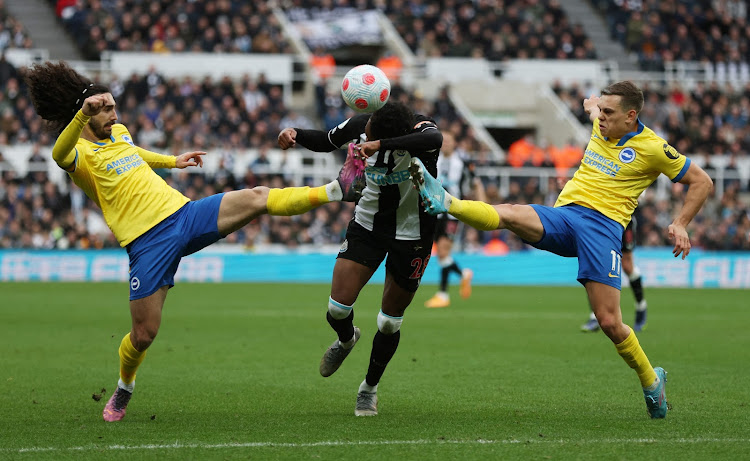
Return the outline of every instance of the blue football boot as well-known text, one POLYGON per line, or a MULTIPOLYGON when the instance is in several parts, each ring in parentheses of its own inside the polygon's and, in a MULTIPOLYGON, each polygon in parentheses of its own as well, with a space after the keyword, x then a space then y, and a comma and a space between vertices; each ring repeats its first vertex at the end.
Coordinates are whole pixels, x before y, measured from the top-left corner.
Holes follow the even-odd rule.
POLYGON ((666 372, 662 367, 653 368, 659 379, 659 383, 655 389, 651 391, 644 389, 644 395, 647 407, 647 411, 650 417, 654 419, 659 418, 665 418, 668 410, 668 404, 665 391, 666 381, 667 381, 666 372))
POLYGON ((416 157, 412 159, 408 170, 410 174, 410 179, 418 191, 424 205, 427 213, 434 216, 447 212, 452 198, 441 185, 440 181, 433 177, 426 169, 420 159, 416 157))

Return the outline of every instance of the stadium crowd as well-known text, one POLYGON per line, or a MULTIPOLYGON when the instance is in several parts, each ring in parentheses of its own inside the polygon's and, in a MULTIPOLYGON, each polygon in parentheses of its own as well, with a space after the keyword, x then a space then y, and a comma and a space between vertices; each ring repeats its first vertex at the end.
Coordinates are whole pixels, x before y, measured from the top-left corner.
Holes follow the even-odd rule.
POLYGON ((8 48, 32 48, 33 42, 31 38, 21 22, 17 20, 14 16, 10 15, 5 6, 5 0, 0 0, 0 55, 8 48))
MULTIPOLYGON (((210 176, 180 172, 163 176, 193 200, 221 191, 261 184, 276 187, 296 185, 286 176, 269 174, 263 152, 274 147, 276 135, 283 126, 330 129, 352 114, 322 80, 316 88, 316 120, 285 107, 281 87, 268 83, 264 77, 218 80, 166 79, 153 70, 145 74, 108 82, 118 104, 119 119, 132 131, 139 145, 159 152, 180 152, 190 148, 222 152, 220 168, 210 176), (239 178, 232 174, 233 150, 258 149, 259 155, 239 178)), ((2 248, 97 248, 117 246, 97 209, 72 183, 55 184, 44 172, 53 137, 45 132, 26 95, 17 70, 2 57, 0 63, 0 241, 2 248), (29 174, 20 178, 2 157, 2 145, 30 145, 29 174)), ((527 56, 551 58, 592 57, 590 43, 578 25, 571 28, 556 0, 505 1, 501 26, 492 31, 489 25, 499 21, 497 2, 442 2, 451 8, 437 8, 434 2, 402 4, 394 1, 314 2, 291 0, 282 4, 283 8, 379 8, 390 17, 412 48, 422 56, 479 55, 492 59, 527 56), (571 49, 559 41, 569 34, 575 44, 571 49)), ((259 36, 280 34, 265 2, 253 5, 228 0, 213 2, 114 2, 93 0, 89 2, 55 2, 62 20, 85 36, 98 27, 101 40, 84 40, 93 55, 105 49, 159 50, 153 46, 200 51, 280 52, 256 49, 238 32, 253 24, 265 30, 259 36), (221 40, 207 41, 206 19, 224 30, 221 40), (122 29, 122 22, 138 26, 122 29), (178 34, 179 40, 163 39, 178 34)), ((704 157, 727 155, 729 171, 750 152, 750 85, 741 89, 715 84, 698 84, 688 92, 677 85, 666 88, 645 86, 646 103, 642 119, 681 152, 704 157)), ((297 218, 261 218, 226 240, 248 246, 279 243, 287 246, 340 243, 351 213, 352 204, 332 204, 297 218)), ((748 193, 748 184, 728 180, 723 194, 711 200, 693 223, 694 245, 708 249, 750 249, 750 211, 739 197, 748 193)), ((458 139, 457 153, 478 167, 493 165, 487 150, 452 106, 446 88, 431 102, 395 83, 391 97, 435 118, 444 131, 458 139)), ((522 139, 508 151, 507 166, 556 166, 561 171, 577 164, 582 146, 549 146, 522 139)), ((670 220, 668 211, 683 191, 676 185, 669 199, 646 193, 638 210, 640 244, 667 245, 663 229, 670 220)), ((552 179, 543 195, 537 178, 512 180, 507 194, 502 196, 495 178, 484 178, 489 203, 552 203, 561 185, 552 179)), ((467 227, 463 235, 464 251, 503 251, 526 248, 513 234, 500 231, 481 233, 467 227)), ((589 120, 580 107, 583 98, 597 89, 556 85, 553 89, 585 126, 589 120)), ((728 14, 718 14, 721 32, 744 22, 746 13, 732 1, 717 1, 728 14)), ((22 27, 5 13, 0 0, 3 31, 16 46, 31 44, 22 27), (11 23, 14 35, 5 33, 11 23)), ((668 24, 670 8, 685 6, 669 1, 647 15, 668 24)), ((696 14, 685 24, 693 24, 708 11, 696 2, 688 11, 696 14)), ((634 13, 636 2, 615 2, 618 9, 634 13)), ((721 45, 747 52, 745 41, 721 45)), ((273 39, 284 50, 287 42, 273 39)), ((255 38, 259 29, 245 32, 255 38)))
MULTIPOLYGON (((572 25, 557 0, 453 1, 403 3, 391 0, 327 1, 288 0, 280 2, 281 8, 294 16, 296 10, 324 11, 380 10, 389 18, 412 51, 422 57, 456 56, 461 57, 483 57, 495 61, 513 58, 576 59, 596 59, 595 48, 580 24, 572 25)), ((132 0, 113 1, 99 0, 78 1, 60 0, 56 2, 58 16, 82 51, 86 59, 98 59, 102 51, 134 51, 179 52, 188 51, 258 53, 289 53, 290 48, 272 11, 269 2, 243 2, 232 0, 193 2, 187 0, 143 2, 132 0)))
POLYGON ((354 9, 358 10, 379 9, 388 17, 405 42, 418 57, 481 57, 493 61, 518 58, 566 59, 595 59, 596 55, 591 41, 580 24, 571 25, 558 0, 527 0, 483 1, 453 0, 422 2, 403 2, 391 0, 377 0, 312 2, 307 0, 289 0, 282 3, 286 11, 303 8, 315 11, 328 11, 338 8, 343 11, 354 9))
POLYGON ((63 0, 55 2, 57 15, 84 55, 85 59, 98 60, 103 51, 197 52, 281 53, 290 53, 289 44, 281 32, 278 22, 271 12, 269 2, 249 2, 234 0, 212 0, 199 2, 186 0, 144 2, 136 0, 109 1, 105 0, 71 1, 63 0))
POLYGON ((656 2, 625 0, 592 0, 593 4, 604 12, 612 38, 619 41, 628 51, 636 54, 642 70, 663 71, 665 62, 682 61, 696 61, 712 63, 712 68, 718 74, 742 76, 745 82, 750 75, 748 64, 750 57, 750 30, 747 26, 747 2, 743 0, 667 0, 656 2))

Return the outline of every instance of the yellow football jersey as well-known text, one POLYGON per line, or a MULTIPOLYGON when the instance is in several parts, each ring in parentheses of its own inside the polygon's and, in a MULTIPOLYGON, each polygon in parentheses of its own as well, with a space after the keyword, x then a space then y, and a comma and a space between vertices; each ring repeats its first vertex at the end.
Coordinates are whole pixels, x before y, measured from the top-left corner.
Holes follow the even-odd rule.
MULTIPOLYGON (((174 166, 174 157, 156 154, 135 146, 126 127, 120 124, 113 125, 110 138, 99 142, 91 142, 80 137, 81 131, 89 119, 79 112, 69 126, 57 140, 55 149, 64 149, 75 141, 75 148, 64 157, 69 158, 75 157, 75 165, 67 169, 71 178, 102 210, 105 220, 122 247, 128 244, 182 207, 189 199, 169 185, 153 171, 152 167, 174 166), (68 138, 77 137, 77 141, 68 138)), ((62 168, 70 166, 61 163, 53 148, 53 154, 62 168)))
POLYGON ((629 133, 619 139, 606 139, 599 130, 599 120, 595 118, 590 140, 578 169, 571 180, 566 184, 555 203, 555 207, 571 204, 577 204, 596 210, 626 227, 637 205, 637 197, 663 173, 674 182, 678 182, 688 170, 691 160, 681 155, 663 139, 638 120, 637 131, 629 133))

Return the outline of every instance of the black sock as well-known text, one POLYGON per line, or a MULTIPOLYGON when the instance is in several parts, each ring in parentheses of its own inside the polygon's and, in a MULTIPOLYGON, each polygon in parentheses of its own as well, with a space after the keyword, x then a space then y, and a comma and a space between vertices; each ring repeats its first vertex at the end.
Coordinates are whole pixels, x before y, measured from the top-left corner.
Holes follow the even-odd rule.
POLYGON ((448 283, 448 279, 450 271, 451 270, 447 267, 443 267, 441 270, 440 283, 440 291, 445 292, 447 292, 448 283))
POLYGON ((328 322, 338 335, 339 341, 344 342, 351 340, 354 334, 354 330, 353 321, 354 313, 353 309, 346 318, 338 320, 333 318, 329 312, 327 312, 326 317, 328 322))
POLYGON ((448 286, 448 279, 451 272, 454 272, 460 275, 462 275, 461 271, 457 264, 454 261, 451 265, 447 266, 441 268, 440 291, 447 292, 448 286))
POLYGON ((378 384, 384 372, 387 365, 395 353, 399 343, 400 337, 400 330, 391 335, 386 335, 379 331, 374 336, 369 366, 366 378, 367 385, 374 386, 378 384))
POLYGON ((638 276, 638 278, 630 282, 636 301, 636 302, 640 304, 644 298, 642 283, 642 278, 638 276))

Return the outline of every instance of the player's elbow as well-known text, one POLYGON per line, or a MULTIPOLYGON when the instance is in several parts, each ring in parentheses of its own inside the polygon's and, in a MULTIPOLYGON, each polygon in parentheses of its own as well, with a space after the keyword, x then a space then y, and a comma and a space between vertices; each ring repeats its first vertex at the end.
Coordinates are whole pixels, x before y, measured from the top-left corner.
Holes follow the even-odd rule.
POLYGON ((430 133, 431 138, 430 141, 430 145, 434 145, 433 149, 440 149, 442 146, 443 141, 443 137, 442 133, 438 130, 435 130, 435 133, 430 133))
POLYGON ((66 149, 57 148, 57 146, 54 146, 52 152, 52 157, 56 164, 62 168, 67 169, 75 160, 76 154, 76 150, 68 151, 64 150, 66 149))
POLYGON ((705 190, 707 196, 713 189, 714 185, 713 181, 706 171, 701 169, 700 173, 698 177, 695 182, 701 187, 701 189, 705 190))

